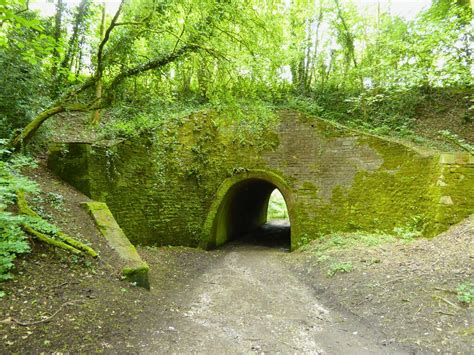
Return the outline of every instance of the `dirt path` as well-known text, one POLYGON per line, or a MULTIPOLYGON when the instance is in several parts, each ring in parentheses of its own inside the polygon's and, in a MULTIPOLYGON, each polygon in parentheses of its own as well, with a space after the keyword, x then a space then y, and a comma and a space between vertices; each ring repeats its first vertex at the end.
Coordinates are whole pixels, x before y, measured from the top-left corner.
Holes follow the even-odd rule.
POLYGON ((247 353, 251 351, 260 352, 301 352, 335 354, 347 353, 356 354, 409 353, 393 346, 384 346, 384 337, 352 317, 330 309, 323 305, 313 290, 300 280, 289 270, 284 261, 286 253, 280 249, 270 247, 247 244, 231 244, 214 256, 213 260, 201 274, 175 294, 173 316, 156 324, 148 324, 149 329, 155 329, 139 347, 143 352, 203 352, 214 353, 218 352, 247 353))

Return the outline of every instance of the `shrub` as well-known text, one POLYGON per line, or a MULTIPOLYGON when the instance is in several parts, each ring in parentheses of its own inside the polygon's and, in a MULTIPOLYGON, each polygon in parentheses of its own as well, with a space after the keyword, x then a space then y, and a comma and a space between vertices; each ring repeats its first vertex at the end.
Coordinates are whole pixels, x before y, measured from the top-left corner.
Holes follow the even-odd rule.
MULTIPOLYGON (((26 236, 21 227, 21 225, 28 222, 29 217, 25 216, 15 215, 9 210, 16 200, 16 195, 17 191, 22 191, 32 193, 37 193, 38 189, 37 185, 20 174, 19 170, 23 167, 27 166, 31 167, 35 165, 34 161, 23 156, 16 156, 6 161, 0 161, 0 259, 0 281, 8 280, 12 278, 10 271, 14 266, 13 262, 17 254, 26 253, 30 251, 26 236)), ((6 150, 2 149, 0 144, 0 155, 7 154, 6 150)))

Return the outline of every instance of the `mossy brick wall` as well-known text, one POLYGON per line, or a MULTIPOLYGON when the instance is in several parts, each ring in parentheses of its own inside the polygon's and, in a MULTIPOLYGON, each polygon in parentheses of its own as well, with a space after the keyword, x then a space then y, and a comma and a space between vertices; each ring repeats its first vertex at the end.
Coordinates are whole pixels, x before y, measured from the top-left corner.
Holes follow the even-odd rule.
POLYGON ((85 143, 66 143, 51 145, 48 165, 52 170, 92 198, 106 202, 119 224, 134 243, 146 244, 198 246, 208 237, 203 228, 220 186, 226 181, 243 179, 248 171, 266 171, 279 177, 285 184, 286 197, 292 211, 292 246, 295 247, 323 234, 336 231, 369 230, 391 231, 396 227, 408 225, 414 218, 425 221, 427 235, 431 236, 473 212, 472 190, 474 169, 471 156, 449 165, 437 155, 423 155, 401 144, 347 129, 294 111, 281 111, 275 123, 260 131, 242 136, 242 126, 231 124, 216 112, 198 113, 181 120, 171 121, 155 132, 130 140, 102 146, 85 143), (447 196, 451 196, 452 204, 447 204, 447 196))
POLYGON ((427 232, 432 235, 439 233, 445 230, 447 226, 454 224, 466 216, 473 213, 474 197, 474 156, 466 153, 444 153, 440 155, 439 164, 439 168, 432 185, 432 196, 436 207, 432 210, 431 223, 427 232))

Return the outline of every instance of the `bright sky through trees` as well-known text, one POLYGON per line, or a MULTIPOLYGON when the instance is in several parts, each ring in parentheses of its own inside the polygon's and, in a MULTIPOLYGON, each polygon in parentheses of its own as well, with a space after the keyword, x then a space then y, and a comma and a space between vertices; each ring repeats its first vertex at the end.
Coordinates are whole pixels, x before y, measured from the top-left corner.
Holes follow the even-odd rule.
MULTIPOLYGON (((361 9, 367 9, 375 12, 379 3, 382 9, 390 8, 391 13, 394 15, 398 15, 407 19, 411 19, 422 10, 427 8, 431 4, 431 0, 349 0, 354 3, 361 9)), ((31 8, 40 10, 44 16, 53 16, 55 12, 55 3, 50 0, 33 0, 31 4, 31 8)), ((107 12, 111 14, 115 12, 120 2, 119 0, 105 0, 107 12)), ((66 0, 69 6, 75 6, 79 4, 80 0, 66 0)))
MULTIPOLYGON (((56 1, 46 0, 33 0, 30 5, 31 9, 37 9, 45 16, 54 16, 56 9, 55 5, 56 1)), ((120 3, 120 0, 105 0, 100 2, 105 2, 106 6, 106 11, 111 14, 114 14, 120 3)), ((69 7, 77 6, 80 2, 80 0, 65 0, 69 7)))
POLYGON ((390 8, 391 13, 405 18, 406 19, 411 19, 415 17, 420 11, 425 9, 430 6, 431 2, 430 0, 352 0, 358 7, 362 9, 367 8, 374 10, 377 8, 378 4, 380 4, 381 8, 384 9, 390 8))
POLYGON ((292 97, 307 100, 315 114, 339 121, 352 120, 359 111, 360 121, 379 130, 380 122, 387 129, 409 126, 417 105, 416 97, 422 97, 427 90, 446 88, 464 88, 472 85, 473 22, 471 6, 467 0, 351 0, 284 0, 268 1, 256 0, 234 1, 199 0, 128 0, 115 19, 111 14, 116 12, 120 0, 10 0, 11 4, 0 6, 4 13, 0 37, 0 62, 5 69, 0 74, 0 79, 11 84, 4 92, 4 118, 0 115, 1 136, 9 136, 13 129, 26 128, 14 141, 16 150, 30 139, 47 118, 65 111, 94 111, 94 118, 101 109, 120 109, 114 115, 129 118, 146 116, 145 109, 149 108, 151 118, 168 105, 207 105, 219 107, 230 105, 282 105, 292 97), (11 92, 22 93, 13 106, 11 92), (109 16, 102 16, 101 1, 105 3, 109 16), (386 103, 386 112, 380 113, 382 103, 386 103), (28 4, 36 10, 30 11, 24 7, 28 4))

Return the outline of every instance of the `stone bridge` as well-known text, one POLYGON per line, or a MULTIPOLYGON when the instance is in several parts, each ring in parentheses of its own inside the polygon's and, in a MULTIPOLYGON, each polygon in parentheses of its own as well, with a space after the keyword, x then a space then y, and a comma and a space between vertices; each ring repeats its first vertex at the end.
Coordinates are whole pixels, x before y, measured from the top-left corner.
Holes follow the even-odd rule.
POLYGON ((278 112, 276 121, 263 128, 247 123, 232 123, 217 112, 203 112, 173 120, 137 138, 105 143, 55 143, 50 146, 48 166, 58 175, 94 200, 106 202, 119 224, 133 243, 140 244, 197 246, 213 248, 264 223, 270 194, 276 188, 280 190, 287 204, 291 226, 291 249, 327 233, 353 231, 369 231, 392 232, 396 227, 422 229, 425 236, 433 236, 474 212, 474 157, 468 154, 423 152, 400 143, 353 130, 293 111, 278 112))

